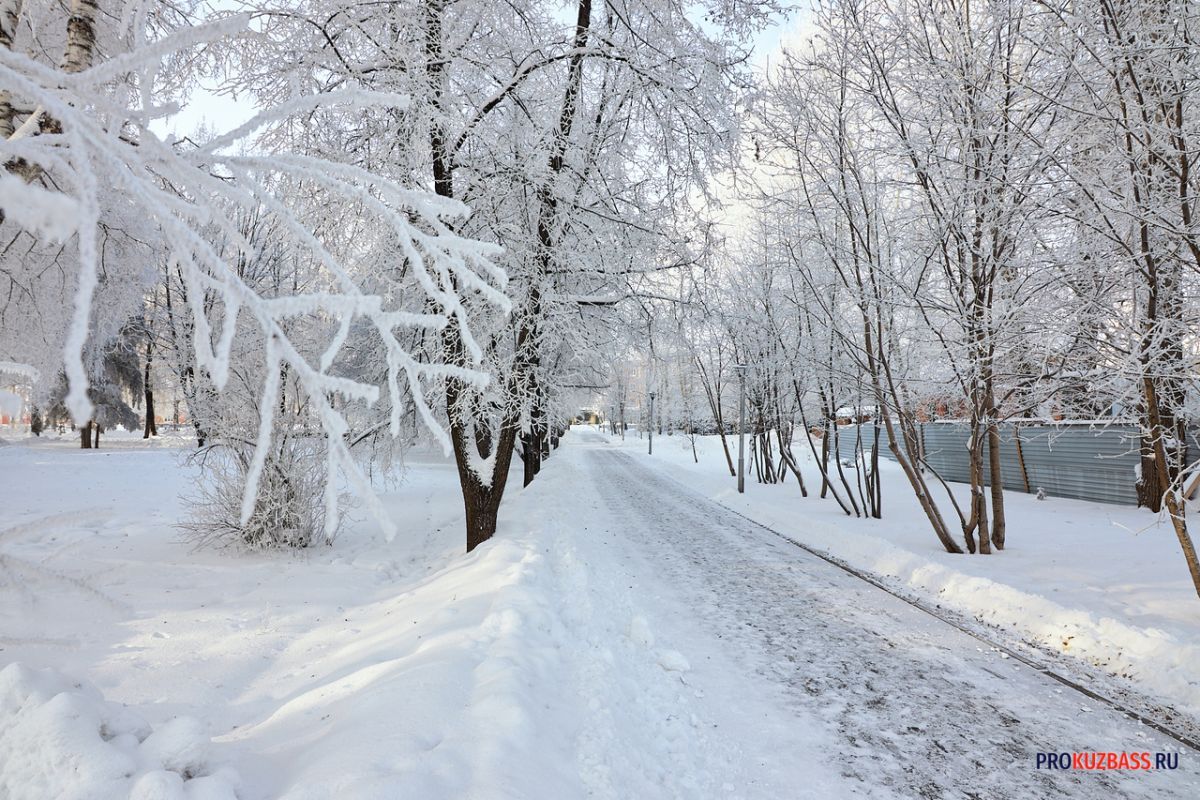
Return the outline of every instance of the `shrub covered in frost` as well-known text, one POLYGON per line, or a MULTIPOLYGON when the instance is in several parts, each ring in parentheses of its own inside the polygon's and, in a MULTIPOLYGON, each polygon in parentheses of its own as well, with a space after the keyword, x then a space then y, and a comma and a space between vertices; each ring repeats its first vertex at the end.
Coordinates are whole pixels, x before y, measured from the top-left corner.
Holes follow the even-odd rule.
POLYGON ((197 486, 197 495, 190 499, 191 514, 181 527, 200 544, 241 546, 254 550, 307 547, 326 536, 324 529, 326 506, 323 499, 326 478, 323 444, 318 437, 285 435, 276 440, 264 463, 252 512, 243 522, 242 506, 253 447, 218 441, 197 458, 204 463, 206 477, 197 486))
MULTIPOLYGON (((189 498, 190 514, 182 527, 200 544, 243 547, 252 549, 303 548, 319 541, 331 541, 338 525, 326 526, 327 497, 332 478, 328 470, 328 439, 308 398, 292 370, 283 367, 271 376, 278 388, 266 401, 256 388, 268 379, 254 353, 261 350, 261 342, 252 329, 243 333, 241 346, 232 352, 230 384, 225 392, 212 394, 200 420, 208 438, 194 458, 203 470, 194 496, 189 498), (276 406, 267 427, 261 427, 261 402, 271 402, 276 406), (246 509, 246 485, 256 480, 252 509, 246 509)), ((344 504, 348 498, 338 497, 338 504, 344 504)))

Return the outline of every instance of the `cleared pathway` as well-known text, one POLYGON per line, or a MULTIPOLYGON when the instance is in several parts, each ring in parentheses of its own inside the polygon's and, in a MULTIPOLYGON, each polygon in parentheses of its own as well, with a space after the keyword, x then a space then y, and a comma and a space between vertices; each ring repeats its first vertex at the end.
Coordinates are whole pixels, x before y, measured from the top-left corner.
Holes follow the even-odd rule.
MULTIPOLYGON (((821 719, 830 734, 825 758, 864 793, 917 798, 1200 797, 1197 764, 1200 755, 984 646, 979 641, 795 547, 586 432, 579 432, 573 445, 588 482, 603 502, 605 523, 617 546, 631 547, 655 572, 631 583, 631 590, 668 594, 671 607, 691 609, 686 622, 676 618, 669 624, 691 626, 691 635, 708 639, 744 670, 744 681, 770 682, 780 689, 785 709, 801 720, 821 719), (1176 771, 1074 772, 1036 768, 1038 752, 1144 751, 1180 753, 1176 771)), ((708 699, 736 708, 737 696, 708 699)))

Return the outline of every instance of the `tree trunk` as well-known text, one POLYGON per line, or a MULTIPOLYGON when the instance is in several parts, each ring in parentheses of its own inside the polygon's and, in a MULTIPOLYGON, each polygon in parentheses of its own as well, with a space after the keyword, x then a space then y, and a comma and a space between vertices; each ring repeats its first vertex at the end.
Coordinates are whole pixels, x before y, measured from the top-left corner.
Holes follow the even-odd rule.
MULTIPOLYGON (((574 36, 574 52, 567 60, 567 78, 557 126, 550 145, 547 167, 551 177, 537 188, 537 247, 534 257, 536 273, 526 306, 513 316, 516 337, 515 352, 505 393, 515 407, 531 397, 540 344, 541 294, 537 279, 545 279, 554 255, 558 204, 551 180, 562 172, 583 82, 583 69, 590 28, 591 0, 579 0, 574 36)), ((458 379, 446 377, 446 402, 450 420, 450 429, 467 517, 467 552, 495 534, 497 515, 518 433, 519 410, 506 412, 494 433, 481 437, 470 421, 479 415, 475 388, 458 379), (491 477, 480 478, 471 467, 471 449, 484 458, 495 448, 491 477)), ((442 25, 448 0, 428 0, 422 7, 425 41, 425 70, 431 107, 435 110, 435 122, 428 130, 434 191, 442 197, 455 198, 454 175, 454 152, 457 146, 450 141, 444 122, 451 116, 446 106, 446 90, 449 80, 442 25)), ((454 319, 443 331, 442 339, 449 364, 462 365, 465 360, 464 344, 454 319)), ((542 443, 536 434, 529 452, 531 458, 542 453, 542 443)))
MULTIPOLYGON (((22 0, 0 0, 0 48, 7 50, 11 49, 22 9, 22 0)), ((7 140, 15 132, 15 110, 12 105, 10 92, 6 89, 0 87, 0 140, 7 140)))
POLYGON ((540 470, 540 463, 542 456, 541 447, 537 444, 535 434, 531 432, 521 435, 521 456, 523 464, 523 485, 527 486, 531 484, 540 470))
POLYGON ((1181 546, 1193 585, 1198 597, 1200 597, 1200 563, 1195 546, 1191 538, 1183 513, 1183 503, 1178 491, 1172 490, 1166 494, 1166 505, 1172 521, 1174 531, 1181 546))
MULTIPOLYGON (((897 389, 888 358, 880 341, 878 352, 873 344, 872 329, 869 318, 864 310, 864 324, 868 369, 875 395, 877 411, 884 425, 889 447, 897 459, 938 539, 947 552, 961 555, 962 549, 953 539, 937 505, 929 494, 928 488, 922 475, 910 459, 910 444, 915 441, 916 432, 912 430, 912 420, 900 406, 901 394, 897 389), (896 417, 902 430, 899 438, 896 433, 889 401, 893 396, 896 400, 896 417)), ((874 296, 879 297, 878 286, 873 284, 874 296)))
POLYGON ((530 412, 529 431, 521 435, 521 456, 523 464, 523 485, 528 487, 540 472, 543 459, 549 456, 544 444, 545 426, 543 421, 544 413, 538 397, 537 383, 531 380, 530 385, 532 407, 530 412))
POLYGON ((476 485, 474 489, 464 491, 464 498, 466 515, 467 539, 466 549, 468 553, 491 538, 496 532, 499 506, 502 493, 485 489, 476 485))
POLYGON ((777 438, 784 466, 792 471, 798 482, 802 496, 806 498, 808 495, 807 489, 802 475, 791 449, 791 445, 790 436, 784 437, 782 423, 777 429, 777 438))
POLYGON ((94 423, 90 419, 87 424, 78 428, 81 439, 81 449, 93 449, 93 444, 92 435, 94 423))
POLYGON ((158 435, 155 416, 154 395, 151 382, 152 356, 152 343, 148 342, 146 348, 146 362, 144 372, 145 421, 143 439, 158 435))
MULTIPOLYGON (((490 483, 485 484, 472 468, 471 449, 478 453, 480 444, 468 421, 471 386, 453 376, 446 378, 446 407, 466 519, 467 552, 471 551, 495 534, 498 509, 514 447, 516 431, 506 418, 502 423, 494 441, 487 442, 488 449, 496 448, 496 461, 490 483)), ((442 21, 445 10, 445 0, 429 0, 422 7, 425 27, 426 73, 432 107, 437 111, 439 120, 447 116, 444 108, 446 75, 442 36, 442 21)), ((429 141, 435 194, 449 198, 455 198, 452 156, 443 121, 430 126, 429 141)), ((459 364, 465 359, 462 340, 453 317, 441 335, 449 364, 459 364)))
POLYGON ((96 43, 95 22, 98 12, 98 0, 72 0, 70 6, 71 15, 67 24, 67 44, 62 65, 64 71, 70 73, 79 73, 91 67, 96 43))
MULTIPOLYGON (((1172 480, 1166 487, 1160 498, 1171 517, 1173 528, 1184 554, 1189 573, 1198 596, 1200 596, 1200 560, 1186 524, 1184 503, 1177 480, 1172 480)), ((1147 416, 1151 431, 1159 433, 1151 439, 1156 463, 1163 465, 1170 465, 1178 460, 1169 453, 1163 435, 1164 421, 1156 383, 1152 376, 1148 375, 1143 378, 1143 389, 1147 416)), ((1161 470, 1166 473, 1170 466, 1161 470)))
MULTIPOLYGON (((1186 524, 1184 502, 1177 482, 1172 481, 1161 496, 1172 521, 1173 528, 1184 554, 1189 573, 1198 596, 1200 598, 1200 561, 1186 524)), ((1163 422, 1160 411, 1158 398, 1152 378, 1147 377, 1144 382, 1147 411, 1152 430, 1161 430, 1163 422)), ((1153 439, 1156 460, 1162 464, 1169 464, 1173 460, 1169 455, 1161 435, 1153 439)))
POLYGON ((1031 493, 1031 487, 1026 464, 1023 453, 1023 445, 1020 436, 1020 428, 1017 424, 1013 429, 1014 440, 1017 458, 1022 477, 1025 493, 1031 493))
POLYGON ((728 444, 721 400, 721 383, 719 377, 714 381, 710 379, 701 359, 697 356, 695 360, 697 365, 699 378, 716 425, 728 468, 732 477, 736 477, 736 471, 728 444))
POLYGON ((871 471, 873 479, 874 493, 873 516, 878 519, 882 519, 882 496, 881 477, 879 473, 880 427, 877 421, 874 427, 874 433, 871 454, 871 471))
POLYGON ((841 499, 828 476, 828 443, 829 435, 827 431, 822 438, 822 450, 819 458, 811 437, 809 426, 802 402, 803 393, 800 388, 799 383, 793 380, 793 388, 797 402, 805 437, 822 477, 822 488, 819 496, 822 500, 829 491, 847 516, 851 515, 851 511, 841 499))
POLYGON ((977 417, 971 423, 970 445, 968 449, 971 501, 971 515, 963 531, 969 553, 990 554, 991 548, 989 511, 984 489, 985 478, 983 465, 985 441, 985 434, 977 417), (974 540, 978 534, 978 546, 974 540))
MULTIPOLYGON (((96 43, 96 19, 99 14, 98 0, 70 0, 70 16, 67 23, 67 40, 61 64, 62 71, 71 74, 82 72, 93 66, 96 43)), ((63 133, 61 121, 47 113, 43 113, 39 121, 40 133, 59 134, 63 133)), ((40 165, 27 165, 23 171, 26 182, 32 182, 40 173, 41 169, 40 165)))
POLYGON ((846 499, 852 507, 854 516, 859 517, 863 516, 857 503, 854 498, 854 493, 846 477, 842 463, 840 448, 840 440, 839 427, 835 419, 832 428, 832 434, 833 440, 829 447, 834 459, 835 465, 838 475, 846 494, 846 499))
POLYGON ((1003 477, 1001 471, 1001 442, 999 428, 993 415, 989 424, 987 433, 988 437, 990 480, 992 507, 992 543, 997 550, 1003 550, 1005 545, 1006 522, 1003 492, 1003 477))
POLYGON ((819 461, 822 480, 819 497, 823 499, 832 487, 828 475, 828 463, 830 444, 830 432, 827 420, 822 433, 822 443, 819 461))
POLYGON ((145 439, 158 435, 155 416, 154 395, 153 391, 148 385, 145 390, 145 425, 143 437, 145 439))

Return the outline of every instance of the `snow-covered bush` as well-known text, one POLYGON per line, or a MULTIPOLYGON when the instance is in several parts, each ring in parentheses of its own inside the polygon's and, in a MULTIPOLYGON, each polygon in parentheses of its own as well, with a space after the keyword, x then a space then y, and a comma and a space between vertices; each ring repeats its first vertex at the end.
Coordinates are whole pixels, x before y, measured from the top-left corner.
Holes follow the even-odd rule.
MULTIPOLYGON (((203 426, 209 437, 192 459, 203 468, 195 496, 188 498, 192 513, 181 526, 199 544, 242 546, 251 549, 304 548, 319 540, 331 541, 337 527, 326 528, 326 493, 329 476, 325 468, 328 443, 297 379, 284 368, 279 379, 279 396, 269 401, 277 404, 270 430, 270 445, 262 465, 254 506, 248 517, 243 515, 244 492, 254 461, 260 413, 257 387, 263 383, 261 364, 239 349, 227 391, 211 396, 203 426)), ((338 505, 344 505, 348 498, 338 497, 338 505)))
POLYGON ((16 662, 0 670, 0 797, 10 800, 238 800, 239 777, 232 769, 212 764, 209 738, 199 720, 178 716, 155 729, 128 708, 105 700, 99 691, 86 682, 76 681, 52 669, 34 669, 16 662))
POLYGON ((325 530, 325 450, 322 437, 313 434, 301 435, 279 431, 264 463, 253 510, 248 519, 242 518, 242 500, 253 451, 253 446, 225 442, 207 446, 196 458, 204 467, 205 477, 197 486, 198 494, 190 499, 191 515, 181 526, 200 544, 237 545, 252 549, 295 548, 308 547, 323 536, 326 542, 337 532, 325 530))

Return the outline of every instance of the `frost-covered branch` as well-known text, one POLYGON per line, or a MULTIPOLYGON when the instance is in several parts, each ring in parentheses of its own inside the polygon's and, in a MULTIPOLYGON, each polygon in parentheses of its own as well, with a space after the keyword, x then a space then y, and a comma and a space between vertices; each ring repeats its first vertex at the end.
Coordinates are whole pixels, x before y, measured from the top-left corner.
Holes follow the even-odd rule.
POLYGON ((346 437, 350 426, 334 398, 373 404, 381 398, 378 385, 338 370, 351 325, 366 325, 384 346, 391 433, 398 434, 406 396, 434 436, 448 449, 450 441, 427 401, 426 384, 449 375, 482 388, 488 381, 462 305, 465 296, 476 297, 496 313, 508 313, 504 271, 493 264, 496 248, 457 235, 451 226, 467 212, 462 204, 407 188, 356 167, 308 156, 261 152, 252 136, 295 115, 321 109, 405 108, 404 97, 349 88, 325 94, 299 96, 263 112, 248 123, 197 146, 159 137, 152 126, 174 108, 155 104, 152 89, 163 61, 185 50, 248 34, 246 16, 234 16, 151 40, 144 29, 133 31, 129 49, 93 66, 96 0, 75 0, 68 25, 67 48, 59 69, 0 45, 0 84, 24 107, 37 109, 20 126, 10 124, 0 144, 0 158, 8 168, 0 180, 0 208, 11 225, 42 241, 61 242, 73 258, 74 303, 65 329, 63 362, 69 388, 65 403, 76 422, 85 423, 93 413, 84 358, 103 267, 104 280, 145 281, 144 264, 104 262, 101 228, 112 214, 137 221, 136 237, 181 275, 191 313, 195 364, 218 390, 226 385, 239 318, 250 322, 262 333, 265 383, 261 386, 259 431, 242 506, 243 523, 254 510, 259 479, 268 456, 282 368, 298 380, 328 441, 327 536, 337 527, 336 487, 339 470, 378 510, 366 478, 351 457, 346 437), (289 295, 263 296, 241 273, 239 266, 255 258, 255 246, 237 229, 236 216, 255 213, 270 217, 290 257, 318 264, 318 279, 289 295), (359 248, 334 245, 321 229, 337 212, 353 218, 396 268, 415 279, 400 286, 382 278, 358 260, 359 248), (454 366, 423 361, 408 349, 404 333, 441 330, 452 316, 467 343, 468 362, 454 366), (336 334, 315 351, 292 339, 292 322, 317 316, 335 321, 336 334), (135 93, 118 89, 132 84, 143 88, 135 93), (314 205, 328 216, 314 219, 314 205))

